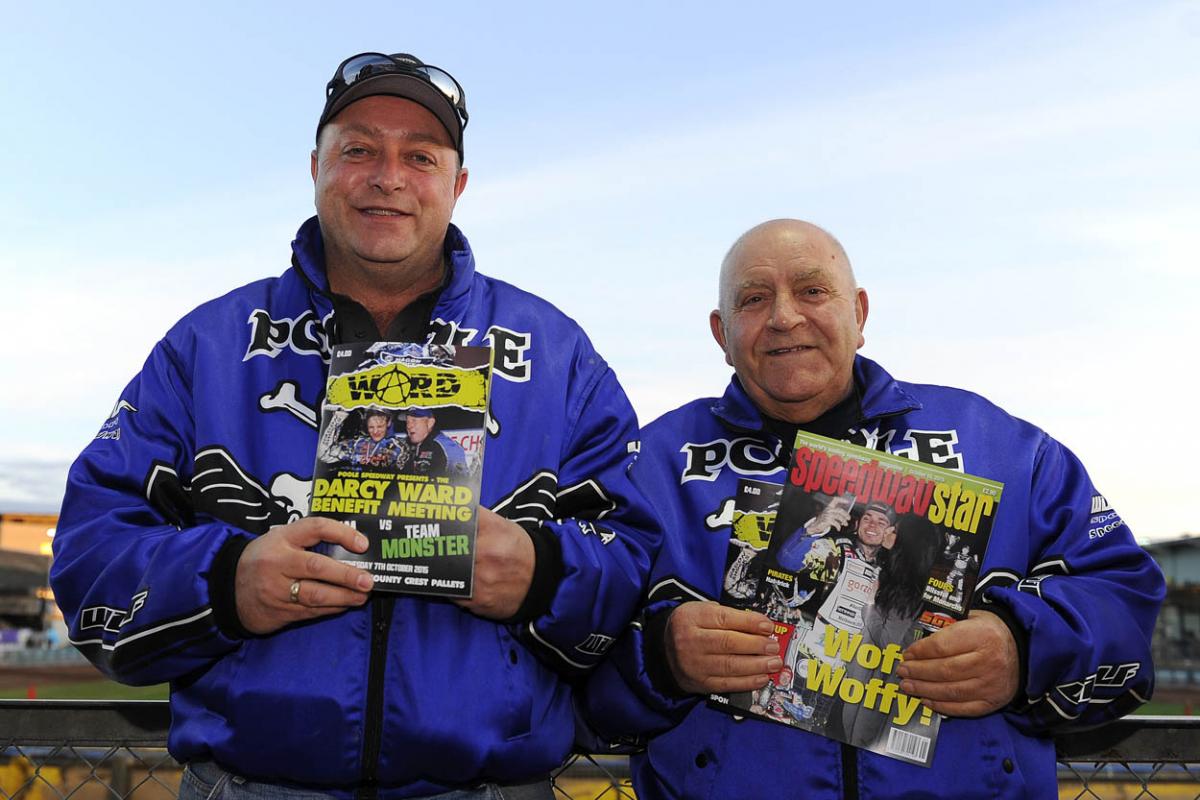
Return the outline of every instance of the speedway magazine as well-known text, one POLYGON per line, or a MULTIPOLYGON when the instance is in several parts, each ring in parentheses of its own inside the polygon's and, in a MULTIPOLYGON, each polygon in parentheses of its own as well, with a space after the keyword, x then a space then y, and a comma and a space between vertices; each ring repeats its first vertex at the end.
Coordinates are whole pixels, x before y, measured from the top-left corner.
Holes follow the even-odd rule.
POLYGON ((372 573, 376 590, 453 597, 471 597, 478 504, 491 373, 491 348, 387 342, 362 342, 335 346, 323 401, 310 510, 313 515, 332 517, 351 525, 367 537, 371 545, 363 555, 330 545, 327 554, 372 573))
POLYGON ((784 664, 761 691, 711 695, 709 705, 728 713, 763 719, 817 733, 852 745, 923 766, 931 764, 941 718, 899 690, 899 679, 894 672, 905 646, 966 616, 1003 490, 1001 483, 800 431, 783 486, 751 480, 739 481, 721 600, 727 606, 759 611, 773 620, 784 664))

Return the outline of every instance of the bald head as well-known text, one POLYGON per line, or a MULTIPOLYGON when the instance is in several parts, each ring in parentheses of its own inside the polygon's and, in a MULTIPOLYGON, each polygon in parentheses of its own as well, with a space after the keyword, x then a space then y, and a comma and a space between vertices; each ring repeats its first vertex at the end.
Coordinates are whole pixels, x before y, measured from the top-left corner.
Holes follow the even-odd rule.
POLYGON ((762 223, 743 234, 728 251, 720 271, 719 308, 710 315, 711 330, 751 401, 767 416, 800 424, 815 419, 847 396, 852 389, 855 352, 863 343, 862 331, 868 308, 866 291, 858 288, 846 253, 838 241, 823 229, 800 220, 782 219, 762 223))
POLYGON ((768 221, 753 227, 741 235, 728 250, 722 262, 720 271, 718 307, 724 315, 730 306, 732 276, 741 260, 754 257, 760 249, 783 251, 792 250, 795 257, 810 260, 827 260, 831 270, 843 270, 851 286, 857 286, 851 265, 843 247, 833 235, 816 225, 802 220, 782 218, 768 221))

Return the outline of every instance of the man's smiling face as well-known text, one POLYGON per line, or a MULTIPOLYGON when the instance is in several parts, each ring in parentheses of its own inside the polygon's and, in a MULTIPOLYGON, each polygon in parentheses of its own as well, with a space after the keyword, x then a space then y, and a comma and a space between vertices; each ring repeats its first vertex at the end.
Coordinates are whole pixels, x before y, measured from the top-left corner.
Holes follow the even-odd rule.
POLYGON ((755 228, 736 243, 722 269, 720 308, 710 318, 713 334, 752 401, 762 411, 775 418, 795 422, 809 422, 841 401, 851 391, 854 354, 863 343, 862 331, 867 312, 866 292, 857 288, 846 256, 835 240, 819 228, 792 220, 777 220, 755 228))
POLYGON ((860 542, 866 546, 878 547, 883 543, 885 535, 892 526, 890 519, 883 513, 873 510, 867 510, 861 515, 857 528, 857 535, 860 542))
POLYGON ((367 422, 367 428, 368 434, 371 440, 377 442, 381 441, 387 433, 389 421, 387 415, 373 414, 368 417, 367 422))
POLYGON ((425 267, 440 262, 443 241, 457 198, 465 186, 466 172, 460 169, 457 153, 446 130, 432 113, 415 102, 392 96, 371 96, 350 104, 325 126, 311 161, 317 210, 331 272, 346 267, 367 271, 386 270, 392 265, 425 267))

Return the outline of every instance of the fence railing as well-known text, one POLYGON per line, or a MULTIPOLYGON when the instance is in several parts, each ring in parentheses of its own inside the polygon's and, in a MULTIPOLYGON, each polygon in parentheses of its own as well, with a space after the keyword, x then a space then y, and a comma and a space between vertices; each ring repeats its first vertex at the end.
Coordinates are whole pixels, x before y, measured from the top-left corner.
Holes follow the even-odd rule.
MULTIPOLYGON (((170 717, 166 701, 98 701, 0 700, 0 800, 174 800, 181 770, 164 749, 170 717)), ((1125 718, 1103 728, 1057 738, 1059 761, 1059 795, 1064 798, 1140 798, 1166 800, 1185 797, 1200 800, 1200 717, 1140 717, 1125 718)), ((627 761, 622 757, 578 755, 555 776, 556 796, 573 800, 632 799, 627 761)))

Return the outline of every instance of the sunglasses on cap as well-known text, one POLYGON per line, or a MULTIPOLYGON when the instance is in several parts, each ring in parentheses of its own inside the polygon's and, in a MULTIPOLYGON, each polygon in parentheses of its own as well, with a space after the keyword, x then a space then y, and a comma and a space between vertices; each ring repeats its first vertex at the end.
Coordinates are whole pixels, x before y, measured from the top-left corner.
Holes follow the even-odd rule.
POLYGON ((440 92, 450 104, 461 120, 462 129, 466 127, 469 117, 465 103, 465 94, 460 84, 446 71, 438 67, 425 64, 406 54, 361 53, 346 59, 337 69, 333 77, 327 84, 327 102, 359 81, 375 76, 388 73, 414 76, 430 84, 440 92))

